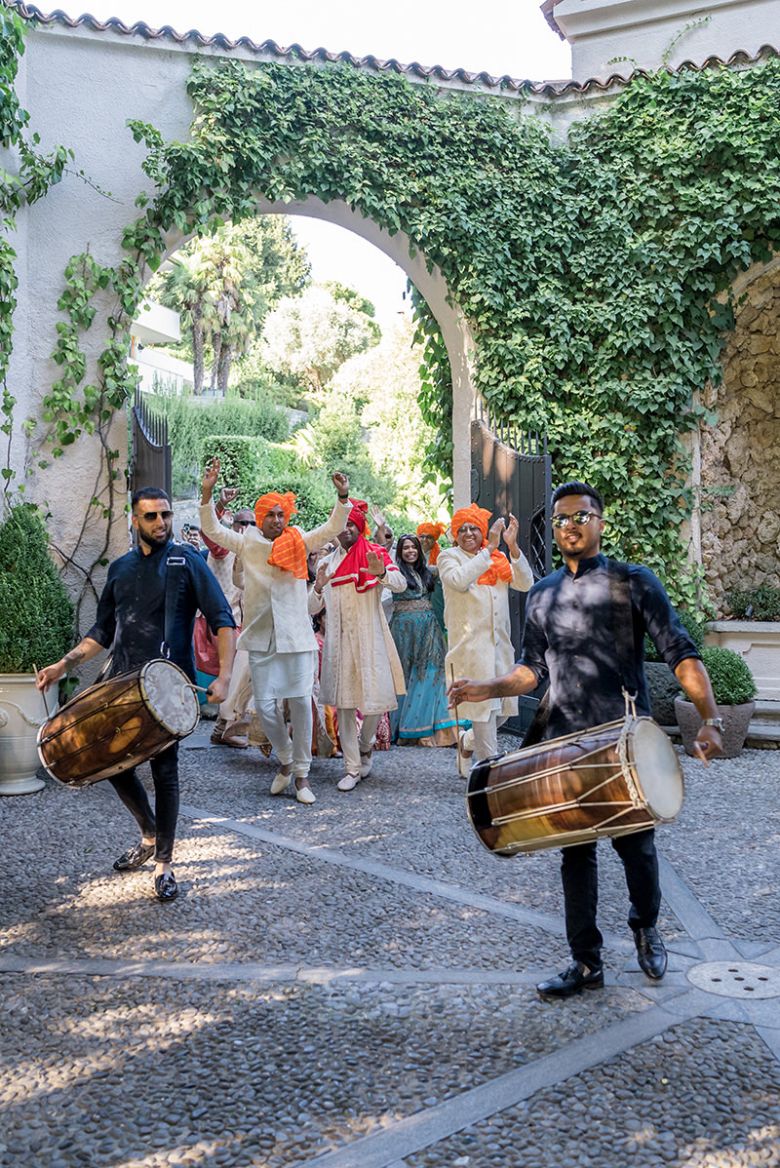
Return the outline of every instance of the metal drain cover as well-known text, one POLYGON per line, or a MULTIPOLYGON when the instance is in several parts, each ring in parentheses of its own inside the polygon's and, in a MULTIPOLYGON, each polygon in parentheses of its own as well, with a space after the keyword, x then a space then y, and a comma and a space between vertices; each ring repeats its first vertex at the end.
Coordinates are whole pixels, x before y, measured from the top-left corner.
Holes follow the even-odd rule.
POLYGON ((780 996, 780 969, 748 962, 732 961, 697 964, 688 970, 687 978, 695 986, 710 993, 726 997, 748 999, 770 998, 780 996))

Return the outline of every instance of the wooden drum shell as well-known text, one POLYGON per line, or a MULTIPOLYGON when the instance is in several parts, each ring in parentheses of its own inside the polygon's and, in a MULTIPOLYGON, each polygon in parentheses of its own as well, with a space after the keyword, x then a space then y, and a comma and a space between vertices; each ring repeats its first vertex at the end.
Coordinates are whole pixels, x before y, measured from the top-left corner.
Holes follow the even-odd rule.
MULTIPOLYGON (((114 776, 152 758, 189 733, 197 723, 197 713, 191 728, 180 734, 162 723, 150 704, 144 683, 144 673, 150 668, 148 664, 139 670, 119 675, 92 686, 76 696, 42 725, 38 735, 38 753, 43 766, 52 777, 67 785, 78 786, 94 783, 114 776)), ((191 687, 185 673, 170 662, 153 662, 157 666, 163 664, 170 669, 172 683, 191 687)))
MULTIPOLYGON (((670 742, 651 719, 639 718, 628 723, 619 721, 546 742, 475 766, 469 779, 467 799, 468 816, 482 843, 496 855, 505 855, 588 842, 604 836, 612 837, 647 829, 674 818, 682 801, 682 772, 670 742), (649 805, 638 775, 633 751, 635 730, 643 724, 662 737, 669 753, 661 761, 670 769, 670 782, 680 789, 679 803, 670 814, 660 814, 649 805), (619 742, 623 731, 626 768, 621 765, 619 742)), ((677 802, 676 793, 672 792, 671 805, 677 802)))

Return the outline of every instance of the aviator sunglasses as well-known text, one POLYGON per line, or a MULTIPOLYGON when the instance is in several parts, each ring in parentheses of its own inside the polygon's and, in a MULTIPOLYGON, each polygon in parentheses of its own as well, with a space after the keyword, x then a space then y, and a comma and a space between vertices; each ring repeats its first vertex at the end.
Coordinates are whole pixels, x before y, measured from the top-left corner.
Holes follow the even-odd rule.
POLYGON ((596 512, 582 510, 576 512, 571 515, 554 515, 551 520, 552 527, 560 529, 567 526, 571 523, 581 526, 587 525, 593 517, 602 518, 600 514, 596 512))

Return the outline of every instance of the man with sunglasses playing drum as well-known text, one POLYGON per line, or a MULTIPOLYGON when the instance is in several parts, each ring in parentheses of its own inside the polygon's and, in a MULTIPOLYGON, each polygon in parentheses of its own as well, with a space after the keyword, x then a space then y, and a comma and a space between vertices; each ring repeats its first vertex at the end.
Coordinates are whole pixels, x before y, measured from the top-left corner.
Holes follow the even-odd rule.
MULTIPOLYGON (((613 601, 608 563, 599 546, 605 525, 603 500, 598 491, 583 482, 568 482, 553 493, 553 532, 564 566, 537 583, 529 593, 520 662, 506 675, 483 683, 467 679, 454 682, 450 690, 452 703, 527 694, 549 678, 549 718, 542 734, 545 740, 581 732, 595 726, 624 718, 626 704, 612 619, 613 601)), ((633 665, 637 682, 636 709, 639 716, 651 713, 643 663, 643 637, 647 632, 704 721, 696 740, 698 755, 705 764, 721 752, 721 724, 709 679, 694 643, 674 612, 661 582, 646 566, 627 565, 632 624, 628 639, 633 646, 633 665)), ((605 984, 601 956, 602 936, 595 921, 598 895, 596 842, 562 848, 562 874, 567 938, 573 959, 567 969, 536 986, 542 997, 566 997, 605 984)), ((640 968, 651 979, 660 980, 666 971, 667 954, 657 928, 661 897, 653 828, 610 840, 624 866, 631 904, 628 922, 633 932, 640 968)))
MULTIPOLYGON (((132 671, 161 656, 164 640, 170 660, 194 682, 195 672, 192 644, 195 614, 202 610, 218 640, 220 674, 209 685, 210 700, 217 702, 226 698, 235 649, 235 623, 226 598, 200 553, 188 544, 172 545, 173 513, 167 493, 159 487, 141 488, 132 495, 132 524, 137 536, 137 547, 111 563, 93 625, 80 643, 58 662, 39 671, 37 685, 43 691, 73 668, 90 660, 109 647, 113 651, 109 677, 132 671), (167 563, 172 546, 181 576, 167 583, 173 568, 167 563), (172 588, 175 601, 171 621, 166 621, 167 593, 172 588)), ((178 741, 150 760, 155 790, 155 808, 153 813, 145 789, 133 768, 108 780, 138 823, 143 838, 114 862, 116 871, 136 870, 155 855, 154 891, 159 901, 173 900, 179 889, 171 866, 179 804, 178 741)))

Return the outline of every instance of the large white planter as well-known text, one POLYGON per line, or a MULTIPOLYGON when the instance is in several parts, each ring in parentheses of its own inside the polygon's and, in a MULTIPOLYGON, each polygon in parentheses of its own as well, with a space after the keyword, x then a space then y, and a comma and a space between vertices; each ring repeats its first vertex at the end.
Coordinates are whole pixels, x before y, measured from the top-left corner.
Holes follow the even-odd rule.
POLYGON ((704 644, 733 649, 743 657, 750 668, 757 686, 757 700, 762 701, 780 701, 780 622, 766 622, 726 620, 708 623, 704 644))
POLYGON ((0 795, 15 795, 33 793, 43 788, 44 782, 35 776, 40 764, 36 744, 38 728, 48 715, 42 694, 36 689, 35 674, 0 674, 0 795))

